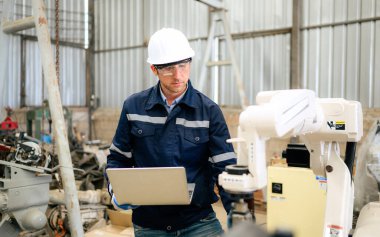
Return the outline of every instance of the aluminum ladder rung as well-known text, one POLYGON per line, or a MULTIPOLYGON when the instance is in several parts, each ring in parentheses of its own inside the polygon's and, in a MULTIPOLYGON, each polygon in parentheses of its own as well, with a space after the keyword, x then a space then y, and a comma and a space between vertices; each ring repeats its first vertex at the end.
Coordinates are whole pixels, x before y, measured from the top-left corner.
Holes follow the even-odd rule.
MULTIPOLYGON (((211 23, 208 34, 207 43, 205 51, 199 79, 199 83, 198 90, 203 91, 206 83, 206 79, 207 75, 208 67, 215 67, 231 65, 234 73, 234 79, 236 83, 240 100, 240 104, 244 110, 249 104, 247 96, 245 94, 243 82, 241 76, 240 70, 237 63, 234 50, 232 37, 230 32, 228 19, 226 15, 226 8, 218 8, 215 10, 211 11, 211 23), (229 59, 220 60, 216 61, 209 61, 210 59, 211 50, 215 36, 216 29, 216 25, 222 25, 222 29, 224 30, 224 36, 226 43, 227 50, 229 53, 229 59)), ((220 2, 222 4, 224 3, 220 2)))
POLYGON ((232 62, 228 60, 221 60, 219 61, 209 61, 207 64, 208 67, 217 66, 233 65, 232 64, 232 62))

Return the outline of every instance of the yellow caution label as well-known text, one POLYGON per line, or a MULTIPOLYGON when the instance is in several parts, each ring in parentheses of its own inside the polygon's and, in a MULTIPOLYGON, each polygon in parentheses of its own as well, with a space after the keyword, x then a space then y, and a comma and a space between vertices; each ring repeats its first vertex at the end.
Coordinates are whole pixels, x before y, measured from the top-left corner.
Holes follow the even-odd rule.
POLYGON ((327 123, 328 127, 332 130, 345 130, 345 121, 327 121, 327 123))

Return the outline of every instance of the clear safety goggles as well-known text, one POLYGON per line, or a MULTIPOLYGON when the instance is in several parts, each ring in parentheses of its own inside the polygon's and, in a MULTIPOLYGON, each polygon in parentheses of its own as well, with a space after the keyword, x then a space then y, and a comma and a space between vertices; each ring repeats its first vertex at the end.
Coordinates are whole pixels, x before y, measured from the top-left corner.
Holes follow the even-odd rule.
POLYGON ((169 64, 159 65, 154 65, 157 70, 164 76, 169 76, 173 75, 175 68, 181 73, 185 72, 192 59, 190 58, 181 61, 169 64))

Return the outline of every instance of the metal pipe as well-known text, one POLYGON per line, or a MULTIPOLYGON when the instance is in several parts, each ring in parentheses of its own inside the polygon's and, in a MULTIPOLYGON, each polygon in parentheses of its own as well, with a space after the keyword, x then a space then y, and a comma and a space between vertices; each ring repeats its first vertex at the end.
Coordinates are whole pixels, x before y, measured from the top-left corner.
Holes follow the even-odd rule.
MULTIPOLYGON (((281 28, 265 30, 252 31, 240 33, 231 33, 231 36, 233 40, 240 39, 252 38, 263 37, 272 36, 282 34, 290 34, 292 29, 291 27, 284 27, 286 28, 281 28)), ((126 50, 142 48, 146 48, 148 46, 145 44, 140 44, 142 45, 138 45, 123 47, 104 49, 94 50, 94 53, 101 53, 114 52, 126 50)), ((191 42, 202 40, 208 40, 208 36, 206 37, 199 37, 189 38, 188 41, 191 42)), ((213 38, 219 38, 224 41, 224 34, 214 34, 213 38)))
POLYGON ((35 27, 34 17, 32 16, 28 17, 27 17, 20 19, 19 19, 12 21, 6 21, 2 23, 3 29, 4 32, 9 34, 18 32, 19 31, 30 29, 35 27))
MULTIPOLYGON (((63 46, 66 46, 74 48, 83 49, 85 48, 84 44, 71 42, 60 40, 59 39, 59 44, 63 46)), ((15 34, 21 36, 25 39, 23 40, 37 41, 39 41, 38 40, 37 36, 21 34, 15 34)), ((55 43, 55 39, 51 38, 51 43, 53 44, 55 43)), ((61 27, 60 29, 62 29, 61 27)))
MULTIPOLYGON (((292 28, 290 27, 286 27, 282 28, 270 29, 264 30, 252 31, 248 32, 236 33, 231 34, 232 38, 232 39, 236 40, 237 39, 242 39, 251 38, 264 37, 277 35, 282 34, 290 34, 292 30, 292 28)), ((217 35, 218 37, 220 36, 218 35, 217 35)))
POLYGON ((45 6, 43 0, 33 0, 33 10, 34 14, 39 46, 41 54, 41 58, 45 80, 48 91, 49 106, 53 123, 53 129, 56 140, 59 161, 61 168, 60 168, 65 195, 66 208, 68 212, 69 221, 71 236, 75 237, 80 236, 80 237, 84 236, 77 191, 76 189, 74 175, 68 141, 63 112, 62 105, 55 66, 53 57, 53 53, 50 41, 50 37, 45 12, 45 6))
MULTIPOLYGON (((281 28, 265 30, 252 31, 240 33, 231 33, 231 38, 235 40, 238 39, 253 38, 271 36, 282 34, 290 34, 292 29, 291 27, 284 27, 286 28, 281 28)), ((145 44, 130 46, 105 49, 94 50, 94 53, 101 53, 114 52, 126 50, 142 48, 146 48, 147 44, 143 43, 145 44)), ((188 41, 191 42, 202 40, 208 40, 208 36, 206 37, 199 37, 189 38, 188 41)), ((219 38, 224 41, 224 34, 214 34, 214 38, 219 38)))
POLYGON ((207 5, 210 7, 217 9, 223 10, 225 9, 224 7, 224 3, 223 1, 213 0, 195 0, 198 1, 207 5))
POLYGON ((352 20, 341 22, 330 23, 315 25, 301 27, 301 30, 309 30, 313 29, 329 27, 333 27, 345 25, 356 24, 360 24, 362 23, 379 21, 380 19, 380 17, 373 17, 369 18, 366 18, 354 20, 352 20))
MULTIPOLYGON (((101 203, 102 197, 102 190, 98 189, 96 190, 78 191, 78 200, 79 200, 84 203, 93 204, 97 204, 101 203)), ((53 190, 49 190, 49 200, 55 203, 60 204, 64 204, 64 192, 60 191, 57 189, 53 190)), ((108 192, 107 193, 109 196, 108 192)))

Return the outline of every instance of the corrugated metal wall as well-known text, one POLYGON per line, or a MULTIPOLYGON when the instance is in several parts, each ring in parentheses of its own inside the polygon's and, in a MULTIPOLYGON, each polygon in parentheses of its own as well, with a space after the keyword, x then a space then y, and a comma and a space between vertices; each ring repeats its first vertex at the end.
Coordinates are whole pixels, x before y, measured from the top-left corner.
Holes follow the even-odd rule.
MULTIPOLYGON (((173 27, 181 30, 189 37, 190 42, 196 53, 192 66, 191 79, 197 87, 209 23, 209 10, 207 6, 194 0, 95 0, 95 94, 100 98, 101 106, 110 107, 119 107, 124 99, 131 94, 151 86, 156 82, 146 62, 146 45, 151 34, 162 27, 173 27)), ((343 97, 362 101, 364 107, 380 107, 380 96, 375 90, 380 87, 380 42, 379 38, 380 26, 378 18, 380 13, 380 0, 303 0, 302 42, 302 82, 305 88, 315 89, 320 97, 343 97), (373 18, 363 22, 355 22, 355 20, 373 18)), ((259 90, 286 89, 290 87, 290 35, 288 32, 269 36, 235 38, 234 44, 247 95, 251 104, 259 90)), ((226 0, 232 34, 242 34, 291 27, 292 0, 226 0)), ((85 105, 85 51, 80 47, 61 46, 61 72, 63 101, 65 105, 85 105)), ((80 45, 87 45, 88 35, 86 8, 86 1, 67 0, 61 2, 61 39, 80 45)), ((17 36, 13 36, 10 45, 12 53, 9 66, 9 80, 2 82, 0 106, 10 105, 17 108, 20 104, 21 39, 17 36)), ((26 99, 27 105, 40 105, 47 91, 42 87, 41 69, 38 57, 38 50, 34 41, 27 39, 25 56, 29 58, 26 62, 26 99)), ((222 67, 218 72, 218 83, 210 81, 204 92, 218 101, 221 105, 240 105, 238 95, 230 67, 222 67), (214 97, 215 86, 220 89, 218 97, 214 97)), ((16 18, 31 14, 30 0, 16 0, 16 18)), ((214 56, 221 59, 228 58, 222 37, 214 56)), ((47 0, 48 22, 54 22, 54 0, 47 0)), ((26 32, 33 35, 33 29, 26 32)))
MULTIPOLYGON (((8 59, 9 65, 7 68, 7 73, 8 77, 0 81, 0 111, 4 109, 4 107, 9 106, 13 108, 19 107, 20 101, 20 85, 21 81, 19 80, 21 72, 20 67, 21 69, 20 48, 20 37, 12 36, 9 41, 8 49, 9 51, 9 55, 8 59)), ((5 46, 0 45, 1 48, 5 46)))
MULTIPOLYGON (((85 9, 87 0, 63 0, 65 1, 60 0, 60 9, 59 13, 60 25, 60 40, 63 41, 81 44, 85 44, 85 38, 86 24, 88 24, 87 15, 83 14, 88 10, 85 9)), ((14 19, 19 19, 28 16, 32 16, 32 1, 28 0, 15 0, 14 14, 14 19)), ((55 26, 55 0, 44 0, 46 8, 46 12, 45 12, 48 22, 51 38, 54 38, 55 26)), ((31 35, 36 36, 35 29, 32 29, 21 32, 26 35, 31 35)))
MULTIPOLYGON (((196 49, 206 48, 198 38, 207 34, 207 16, 208 9, 201 4, 194 1, 174 0, 164 1, 166 2, 151 0, 131 0, 127 1, 119 0, 114 0, 110 1, 95 1, 95 92, 100 101, 101 106, 106 107, 120 107, 125 98, 133 93, 140 91, 156 83, 156 79, 153 76, 146 61, 147 53, 145 48, 151 34, 163 27, 172 27, 185 29, 188 36, 191 40, 192 47, 198 52, 203 52, 196 49)), ((194 59, 192 72, 197 73, 202 58, 194 59)))
POLYGON ((380 19, 376 18, 380 16, 380 0, 363 0, 359 1, 355 0, 304 0, 303 21, 304 29, 302 34, 303 44, 303 62, 302 71, 303 82, 306 87, 315 90, 322 97, 343 97, 348 99, 359 100, 364 107, 380 107, 380 94, 376 93, 380 87, 380 19), (368 19, 368 21, 360 22, 360 19, 368 19), (314 26, 323 24, 322 27, 309 27, 314 26))
MULTIPOLYGON (((181 30, 187 35, 196 53, 192 66, 191 79, 197 86, 209 23, 209 14, 207 6, 194 0, 131 0, 127 1, 117 0, 96 0, 95 4, 96 16, 96 82, 104 81, 95 85, 97 94, 100 98, 101 106, 119 107, 126 97, 151 85, 155 82, 145 62, 146 56, 146 44, 150 35, 162 27, 173 27, 181 30), (134 82, 123 82, 131 77, 134 82), (117 20, 120 16, 123 20, 121 22, 117 20)), ((365 107, 379 107, 380 95, 375 93, 375 88, 380 88, 379 63, 379 34, 380 26, 377 20, 360 23, 348 23, 335 26, 325 26, 313 29, 310 26, 378 16, 380 9, 380 0, 303 0, 302 42, 302 83, 305 88, 316 90, 320 97, 342 97, 361 101, 365 107)), ((284 33, 268 36, 235 38, 234 43, 235 49, 249 102, 253 104, 256 93, 261 90, 284 89, 290 88, 290 31, 284 33)), ((290 28, 292 24, 292 0, 225 0, 232 33, 237 34, 278 29, 290 28)), ((231 68, 223 66, 218 73, 218 83, 211 79, 204 92, 222 105, 239 105, 239 99, 231 68), (219 88, 219 98, 214 98, 215 85, 219 88)), ((222 59, 228 57, 223 39, 221 39, 215 57, 222 59)))
MULTIPOLYGON (((68 46, 60 46, 60 88, 63 105, 84 106, 86 90, 85 83, 85 45, 88 44, 88 22, 88 14, 86 17, 85 1, 66 0, 60 2, 60 40, 78 45, 74 47, 68 46)), ((24 45, 25 65, 25 98, 26 106, 41 106, 44 99, 47 99, 47 91, 43 83, 42 67, 38 45, 35 39, 35 30, 32 29, 21 32, 28 37, 21 40, 21 35, 13 35, 8 46, 1 45, 1 47, 9 47, 9 62, 8 67, 7 80, 1 82, 0 107, 10 106, 14 108, 20 107, 21 103, 20 97, 21 91, 21 72, 22 68, 21 59, 22 41, 24 45)), ((19 19, 32 14, 31 1, 27 0, 16 0, 15 2, 13 19, 19 19)), ((45 1, 50 33, 54 39, 55 26, 54 0, 45 1)), ((0 16, 2 15, 3 9, 3 1, 0 1, 0 16)), ((55 48, 53 44, 52 46, 55 54, 55 48)))
POLYGON ((225 0, 225 5, 229 12, 230 16, 231 32, 234 33, 251 32, 249 31, 259 30, 276 29, 291 26, 292 18, 292 0, 267 0, 263 1, 257 0, 225 0))
MULTIPOLYGON (((209 10, 207 6, 197 1, 181 0, 134 0, 126 1, 118 0, 106 1, 101 0, 95 1, 95 5, 96 65, 95 81, 96 92, 100 99, 101 106, 119 107, 125 98, 131 94, 148 87, 156 82, 146 62, 146 45, 151 34, 163 27, 173 27, 179 29, 185 33, 196 53, 192 64, 191 79, 194 85, 197 86, 208 33, 209 21, 209 10), (124 81, 132 77, 133 82, 128 83, 124 81), (125 16, 121 22, 117 20, 121 15, 125 16), (137 58, 131 58, 130 54, 135 54, 137 58)), ((289 53, 290 35, 281 35, 235 40, 235 46, 237 58, 250 101, 254 104, 254 97, 257 92, 264 89, 281 89, 289 87, 289 53)), ((229 10, 229 15, 232 33, 238 33, 289 27, 291 23, 291 0, 273 0, 269 1, 251 0, 230 0, 224 2, 229 10)), ((212 98, 215 84, 220 88, 219 97, 214 99, 225 105, 239 105, 240 102, 234 80, 231 79, 233 74, 229 66, 220 68, 219 83, 208 81, 208 85, 204 92, 212 98)), ((219 59, 227 58, 225 44, 221 38, 219 53, 219 59)), ((223 31, 219 28, 217 34, 223 31)))
MULTIPOLYGON (((265 90, 286 89, 290 87, 290 33, 251 38, 235 39, 235 51, 242 76, 246 94, 250 102, 254 105, 256 94, 260 91, 265 90)), ((232 34, 271 30, 274 29, 282 29, 291 26, 292 4, 292 0, 271 0, 265 1, 253 0, 241 0, 237 1, 231 0, 225 1, 230 14, 230 22, 232 34)), ((233 79, 233 72, 231 67, 222 67, 220 75, 220 81, 219 103, 223 105, 239 105, 240 101, 235 81, 233 79)), ((221 58, 228 58, 225 45, 222 43, 221 52, 221 58)))
MULTIPOLYGON (((60 91, 63 105, 74 105, 76 106, 85 105, 85 51, 82 49, 64 46, 60 46, 60 91)), ((25 41, 26 62, 25 67, 26 99, 26 105, 31 106, 38 106, 42 105, 43 100, 47 99, 48 95, 47 89, 44 82, 40 54, 37 41, 25 41)), ((53 49, 55 53, 55 46, 52 45, 53 49)))
MULTIPOLYGON (((246 94, 249 100, 252 104, 255 103, 255 97, 258 92, 264 90, 273 90, 290 88, 290 52, 289 48, 290 42, 290 35, 286 34, 273 36, 235 40, 235 52, 238 56, 238 60, 246 94)), ((220 75, 220 96, 219 103, 223 105, 239 105, 240 101, 235 81, 233 79, 234 74, 231 67, 222 67, 220 75)))

